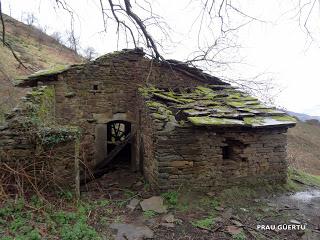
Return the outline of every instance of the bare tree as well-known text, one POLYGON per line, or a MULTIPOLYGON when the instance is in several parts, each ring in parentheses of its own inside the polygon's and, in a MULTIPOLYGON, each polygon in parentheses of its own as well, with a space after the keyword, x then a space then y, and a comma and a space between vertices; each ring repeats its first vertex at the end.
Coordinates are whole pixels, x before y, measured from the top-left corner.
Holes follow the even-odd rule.
POLYGON ((38 21, 38 20, 33 13, 23 13, 22 18, 21 17, 22 22, 23 22, 30 26, 34 26, 38 21))
POLYGON ((19 64, 19 68, 21 66, 26 69, 28 69, 28 68, 21 60, 13 49, 11 45, 6 41, 6 36, 5 31, 6 33, 5 24, 5 23, 2 12, 2 7, 1 0, 0 1, 0 19, 2 30, 2 37, 1 35, 0 40, 4 46, 8 48, 16 60, 19 64))
MULTIPOLYGON (((206 68, 207 70, 229 68, 230 64, 242 62, 237 51, 240 48, 238 38, 239 31, 249 24, 256 22, 264 23, 268 22, 249 12, 248 5, 244 5, 249 1, 221 0, 189 0, 187 6, 198 13, 190 29, 197 31, 197 45, 184 60, 189 64, 206 68)), ((129 47, 146 47, 148 54, 152 57, 158 60, 165 61, 164 54, 164 47, 163 43, 167 40, 171 41, 171 29, 163 18, 153 10, 154 2, 147 0, 96 0, 100 5, 100 10, 104 25, 104 31, 110 34, 110 26, 115 23, 118 42, 122 40, 129 47), (157 31, 157 35, 152 34, 157 31)), ((295 12, 300 24, 307 32, 311 37, 310 23, 310 19, 319 6, 319 0, 287 0, 291 1, 294 7, 288 6, 288 10, 295 12)), ((67 11, 70 15, 70 31, 68 32, 67 42, 68 46, 79 53, 79 39, 74 28, 74 15, 76 14, 70 5, 68 0, 54 0, 54 7, 67 11)), ((5 42, 5 31, 3 31, 2 41, 5 42)), ((33 19, 31 14, 30 22, 33 19)))
POLYGON ((85 58, 89 61, 93 60, 98 55, 96 51, 93 47, 89 47, 85 49, 84 48, 83 54, 85 58))
POLYGON ((59 32, 53 32, 50 36, 58 42, 58 43, 62 44, 63 42, 62 38, 62 34, 59 32))
POLYGON ((314 41, 317 34, 319 38, 320 28, 319 22, 320 18, 320 0, 292 0, 293 7, 289 9, 287 13, 291 13, 293 19, 297 20, 300 27, 306 34, 307 38, 308 38, 312 41, 314 41))
POLYGON ((67 41, 66 42, 67 46, 75 52, 78 53, 80 48, 79 38, 75 33, 74 29, 70 29, 72 30, 66 32, 67 37, 67 41))

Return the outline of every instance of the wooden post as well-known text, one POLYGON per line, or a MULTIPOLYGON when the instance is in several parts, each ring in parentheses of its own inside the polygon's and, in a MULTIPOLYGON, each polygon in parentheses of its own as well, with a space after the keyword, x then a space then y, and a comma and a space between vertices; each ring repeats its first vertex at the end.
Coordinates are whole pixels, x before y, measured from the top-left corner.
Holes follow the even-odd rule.
POLYGON ((80 143, 80 139, 77 137, 75 140, 75 189, 76 199, 79 200, 80 198, 80 172, 79 159, 80 143))

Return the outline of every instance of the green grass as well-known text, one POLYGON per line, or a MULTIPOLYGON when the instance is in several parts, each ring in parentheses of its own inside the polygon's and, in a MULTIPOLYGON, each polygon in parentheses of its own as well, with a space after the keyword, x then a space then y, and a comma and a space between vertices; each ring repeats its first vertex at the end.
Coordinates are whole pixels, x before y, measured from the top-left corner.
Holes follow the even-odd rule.
POLYGON ((179 195, 178 192, 174 191, 170 191, 166 192, 160 195, 165 199, 165 202, 170 206, 168 207, 173 207, 177 206, 178 202, 179 195))
POLYGON ((211 211, 215 211, 215 208, 220 206, 220 201, 218 199, 206 196, 200 199, 200 206, 202 206, 206 208, 211 211))
POLYGON ((191 223, 194 227, 203 228, 201 229, 206 229, 210 230, 212 227, 214 223, 214 217, 211 216, 201 219, 193 221, 191 223))
POLYGON ((315 175, 309 174, 303 171, 297 169, 291 168, 289 168, 288 173, 288 179, 292 181, 297 180, 304 183, 304 184, 314 186, 320 187, 320 177, 319 175, 315 175))
POLYGON ((151 210, 146 210, 148 211, 144 211, 143 214, 146 218, 151 218, 157 216, 157 213, 155 211, 151 210))
POLYGON ((246 236, 242 230, 241 232, 232 236, 233 240, 246 240, 247 239, 246 236))
POLYGON ((36 197, 32 197, 27 203, 23 198, 13 202, 13 200, 2 203, 0 210, 0 239, 13 240, 29 240, 52 239, 53 237, 57 237, 62 240, 78 240, 82 239, 93 240, 97 240, 101 239, 99 233, 91 226, 90 226, 88 217, 91 210, 95 208, 95 206, 88 203, 70 204, 71 209, 62 209, 44 202, 36 197), (45 227, 45 231, 43 231, 43 227, 45 227))

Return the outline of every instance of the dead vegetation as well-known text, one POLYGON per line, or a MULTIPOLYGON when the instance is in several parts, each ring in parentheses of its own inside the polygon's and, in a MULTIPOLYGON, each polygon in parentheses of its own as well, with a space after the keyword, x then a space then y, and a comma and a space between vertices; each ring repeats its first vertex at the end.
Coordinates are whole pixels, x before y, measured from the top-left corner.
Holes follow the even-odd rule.
POLYGON ((10 49, 2 44, 0 46, 0 86, 0 124, 3 119, 3 114, 17 105, 17 100, 27 91, 22 89, 14 88, 12 80, 20 76, 27 75, 41 69, 49 68, 58 65, 63 65, 81 62, 82 58, 78 56, 75 52, 62 45, 56 40, 35 27, 24 24, 8 16, 3 15, 6 33, 6 40, 10 45, 12 49, 27 68, 22 67, 20 63, 15 58, 10 51, 10 49))
MULTIPOLYGON (((319 236, 317 232, 317 222, 310 223, 307 219, 316 215, 306 211, 306 216, 301 215, 302 205, 298 207, 291 203, 279 199, 288 197, 287 193, 293 194, 295 190, 305 188, 304 181, 319 187, 320 182, 309 175, 302 174, 298 171, 290 171, 290 182, 286 185, 243 186, 229 188, 217 193, 212 192, 204 193, 195 192, 188 189, 182 189, 166 192, 160 195, 163 199, 168 213, 158 213, 152 210, 143 211, 138 203, 132 208, 126 207, 134 198, 139 202, 158 194, 149 189, 148 184, 144 182, 141 176, 131 173, 125 169, 119 169, 82 188, 82 198, 80 202, 75 202, 73 192, 57 190, 54 195, 46 195, 48 202, 40 198, 36 194, 22 197, 11 198, 1 203, 0 218, 0 237, 7 237, 7 239, 80 239, 113 239, 115 231, 109 229, 110 224, 123 224, 130 227, 140 225, 147 226, 154 233, 153 238, 164 240, 180 239, 184 240, 197 239, 236 239, 240 240, 251 239, 301 239, 301 237, 319 236), (299 221, 303 224, 308 223, 308 229, 300 231, 265 231, 257 229, 257 224, 288 224, 294 220, 299 221), (292 175, 295 180, 291 179, 292 175)), ((312 209, 311 205, 308 210, 312 209)))
POLYGON ((298 122, 296 127, 292 128, 288 130, 288 160, 290 165, 296 168, 307 172, 316 175, 320 175, 320 127, 319 125, 302 122, 298 122))

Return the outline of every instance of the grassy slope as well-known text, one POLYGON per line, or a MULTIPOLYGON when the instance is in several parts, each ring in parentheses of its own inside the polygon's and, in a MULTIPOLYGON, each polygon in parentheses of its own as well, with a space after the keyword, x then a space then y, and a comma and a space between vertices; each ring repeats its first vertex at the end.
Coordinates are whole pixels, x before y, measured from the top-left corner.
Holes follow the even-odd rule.
POLYGON ((290 164, 294 167, 303 170, 312 174, 320 175, 320 125, 313 125, 301 122, 299 122, 295 128, 289 129, 288 134, 288 155, 290 164))
POLYGON ((7 41, 12 47, 21 60, 29 69, 27 70, 20 66, 19 64, 14 58, 10 51, 1 44, 0 49, 0 111, 15 106, 17 100, 23 93, 22 89, 13 88, 11 80, 19 76, 29 74, 42 69, 49 68, 55 65, 78 63, 83 59, 72 51, 41 31, 31 26, 26 25, 10 17, 6 16, 5 17, 6 37, 7 41))

